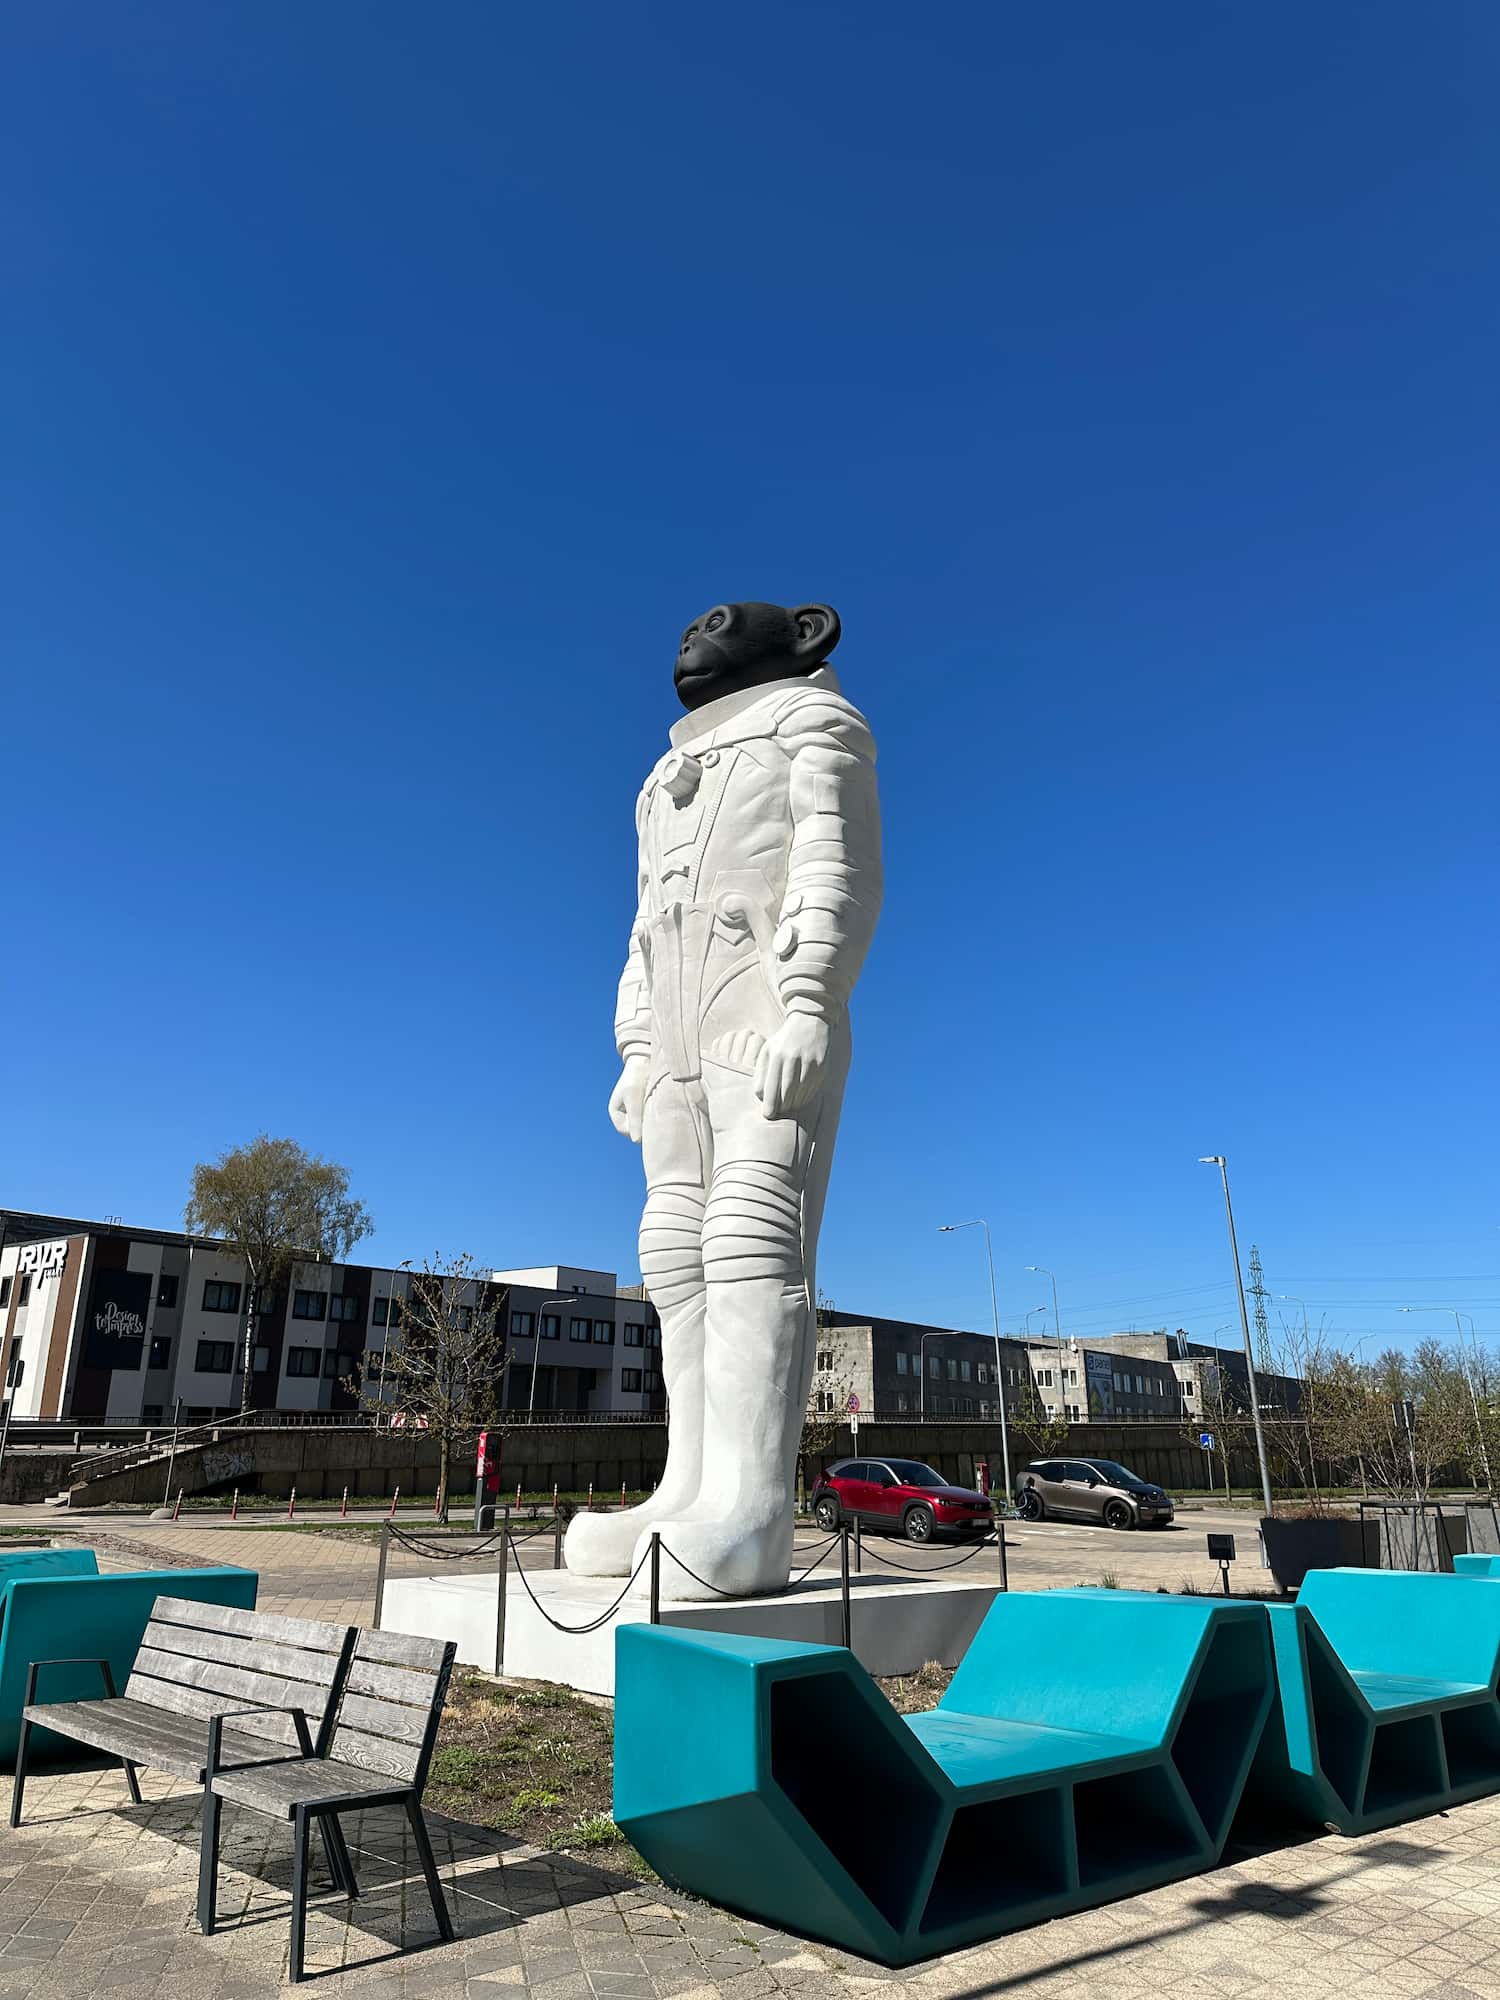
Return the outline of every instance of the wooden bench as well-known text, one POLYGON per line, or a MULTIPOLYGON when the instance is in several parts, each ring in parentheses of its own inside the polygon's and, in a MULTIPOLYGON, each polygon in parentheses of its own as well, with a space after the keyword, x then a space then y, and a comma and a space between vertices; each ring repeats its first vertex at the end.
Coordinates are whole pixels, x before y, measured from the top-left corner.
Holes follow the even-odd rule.
POLYGON ((357 1633, 326 1742, 297 1761, 238 1763, 223 1731, 231 1716, 218 1716, 211 1723, 206 1765, 198 1914, 205 1935, 214 1930, 220 1815, 223 1800, 293 1823, 294 1837, 290 1982, 299 1983, 303 1974, 310 1830, 316 1821, 332 1855, 340 1856, 353 1894, 353 1877, 338 1820, 340 1812, 398 1805, 406 1812, 442 1941, 452 1941, 453 1930, 420 1806, 456 1651, 456 1645, 398 1633, 360 1629, 357 1633))
MULTIPOLYGON (((353 1650, 354 1628, 158 1595, 123 1695, 118 1695, 106 1660, 34 1660, 29 1666, 13 1785, 10 1826, 20 1825, 31 1732, 41 1727, 119 1759, 132 1800, 141 1803, 136 1767, 156 1767, 201 1786, 206 1778, 212 1741, 219 1760, 246 1765, 316 1755, 327 1746, 353 1650), (102 1693, 99 1699, 37 1702, 38 1679, 49 1667, 82 1664, 99 1667, 102 1693)), ((334 1821, 324 1827, 329 1865, 336 1887, 351 1895, 358 1891, 334 1821)))

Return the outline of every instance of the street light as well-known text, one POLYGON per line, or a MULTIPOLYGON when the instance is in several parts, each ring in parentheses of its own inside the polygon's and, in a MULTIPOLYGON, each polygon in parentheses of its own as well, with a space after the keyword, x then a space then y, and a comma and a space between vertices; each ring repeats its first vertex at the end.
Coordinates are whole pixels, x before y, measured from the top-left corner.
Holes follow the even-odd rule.
POLYGON ((1274 1512, 1269 1471, 1251 1343, 1248 1312, 1235 1232, 1225 1156, 1199 1156, 1199 1164, 1216 1164, 1220 1169, 1225 1202, 1229 1237, 1235 1273, 1248 1385, 1265 1509, 1268 1517, 1274 1512))
POLYGON ((1045 1302, 1027 1311, 1024 1317, 1024 1332, 1026 1339, 1030 1339, 1029 1319, 1035 1314, 1039 1313, 1044 1314, 1048 1309, 1045 1302))
POLYGON ((928 1340, 935 1337, 959 1337, 957 1330, 939 1330, 933 1329, 921 1335, 919 1341, 919 1422, 925 1422, 925 1384, 927 1377, 925 1365, 925 1345, 928 1340))
POLYGON ((576 1302, 577 1294, 548 1299, 535 1309, 533 1316, 533 1363, 530 1381, 527 1411, 529 1426, 534 1420, 534 1402, 540 1343, 542 1315, 547 1308, 576 1302))
POLYGON ((1048 1276, 1051 1283, 1054 1320, 1054 1334, 1057 1342, 1059 1359, 1059 1379, 1060 1387, 1064 1377, 1064 1348, 1063 1331, 1061 1327, 1056 1276, 1046 1267, 1029 1266, 1025 1269, 1029 1272, 1048 1276))
MULTIPOLYGON (((1399 1307, 1402 1313, 1444 1312, 1452 1310, 1457 1325, 1459 1354, 1463 1359, 1465 1376, 1470 1393, 1487 1490, 1492 1490, 1492 1475, 1469 1355, 1464 1347, 1463 1316, 1457 1310, 1439 1306, 1399 1307)), ((1471 1339, 1474 1327, 1470 1316, 1471 1339)))
POLYGON ((1003 1469, 1007 1505, 1012 1493, 1005 1391, 991 1233, 987 1221, 981 1218, 968 1220, 957 1225, 939 1225, 939 1233, 952 1233, 971 1227, 981 1227, 985 1234, 992 1305, 992 1318, 1003 1469))

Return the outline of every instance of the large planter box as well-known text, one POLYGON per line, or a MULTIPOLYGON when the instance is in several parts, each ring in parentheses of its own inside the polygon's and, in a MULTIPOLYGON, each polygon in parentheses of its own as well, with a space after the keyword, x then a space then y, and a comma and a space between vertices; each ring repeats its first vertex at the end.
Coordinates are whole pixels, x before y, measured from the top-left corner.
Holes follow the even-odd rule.
POLYGON ((1267 1560, 1279 1589, 1286 1593, 1297 1589, 1308 1571, 1344 1567, 1380 1567, 1380 1542, 1377 1524, 1344 1517, 1289 1519, 1262 1517, 1260 1524, 1267 1560))

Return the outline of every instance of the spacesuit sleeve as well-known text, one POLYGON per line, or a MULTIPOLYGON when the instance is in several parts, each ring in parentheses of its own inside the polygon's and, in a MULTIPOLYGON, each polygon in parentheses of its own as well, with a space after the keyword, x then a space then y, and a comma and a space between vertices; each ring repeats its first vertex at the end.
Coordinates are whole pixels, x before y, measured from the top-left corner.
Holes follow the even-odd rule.
POLYGON ((651 1042, 651 1021, 646 971, 641 942, 641 932, 648 913, 647 902, 648 873, 645 846, 646 826, 651 794, 648 788, 642 792, 637 802, 636 819, 638 842, 638 903, 626 963, 619 982, 614 1025, 616 1047, 622 1060, 649 1055, 651 1042))
POLYGON ((785 1010, 837 1021, 845 1008, 871 942, 882 899, 881 839, 873 738, 863 717, 848 704, 814 696, 795 703, 778 721, 777 736, 791 760, 789 799, 793 826, 786 890, 773 943, 772 974, 785 1010))

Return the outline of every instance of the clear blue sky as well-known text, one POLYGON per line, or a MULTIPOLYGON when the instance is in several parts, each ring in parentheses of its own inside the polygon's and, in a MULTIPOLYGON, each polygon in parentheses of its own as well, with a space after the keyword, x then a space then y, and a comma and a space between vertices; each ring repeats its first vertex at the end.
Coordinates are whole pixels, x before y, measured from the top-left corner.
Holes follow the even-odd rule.
POLYGON ((1338 1330, 1445 1331, 1394 1307, 1453 1300, 1500 1334, 1496 1135, 1497 371, 1500 348, 1500 17, 1488 4, 913 6, 902 0, 414 7, 405 0, 12 6, 0 24, 4 264, 4 1004, 0 1200, 171 1225, 194 1160, 267 1128, 346 1162, 380 1222, 372 1259, 463 1248, 496 1263, 570 1260, 634 1271, 640 1160, 606 1125, 613 987, 632 909, 632 798, 676 715, 669 670, 680 625, 722 597, 828 598, 844 615, 839 671, 881 740, 888 903, 865 979, 820 1277, 840 1307, 984 1325, 982 1244, 935 1225, 983 1213, 994 1225, 1004 1321, 1049 1296, 1028 1262, 1058 1271, 1066 1326, 1218 1326, 1233 1313, 1219 1192, 1199 1153, 1229 1154, 1245 1248, 1338 1330))

